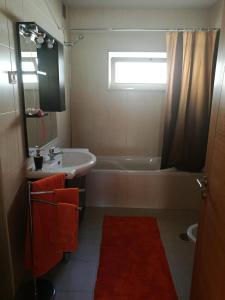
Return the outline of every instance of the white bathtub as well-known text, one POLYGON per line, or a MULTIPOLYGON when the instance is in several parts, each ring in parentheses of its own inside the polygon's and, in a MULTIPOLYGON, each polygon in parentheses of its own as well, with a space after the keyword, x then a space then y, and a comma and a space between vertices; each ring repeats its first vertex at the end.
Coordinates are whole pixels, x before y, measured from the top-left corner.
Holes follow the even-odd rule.
POLYGON ((97 162, 95 168, 97 170, 126 170, 131 171, 158 170, 160 169, 160 165, 161 161, 160 157, 154 158, 135 156, 101 156, 97 157, 97 162))
POLYGON ((164 170, 160 170, 160 157, 155 158, 134 156, 98 156, 96 165, 87 176, 87 206, 100 206, 142 208, 165 209, 198 209, 201 203, 199 190, 195 181, 201 174, 181 172, 173 168, 164 170))

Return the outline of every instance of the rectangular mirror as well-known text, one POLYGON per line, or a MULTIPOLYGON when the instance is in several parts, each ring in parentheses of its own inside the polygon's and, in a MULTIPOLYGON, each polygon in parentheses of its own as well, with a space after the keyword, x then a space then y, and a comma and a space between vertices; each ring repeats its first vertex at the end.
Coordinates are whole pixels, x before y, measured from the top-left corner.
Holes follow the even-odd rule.
POLYGON ((64 72, 63 45, 36 24, 32 22, 25 22, 23 23, 17 23, 18 55, 19 60, 18 75, 20 84, 24 110, 25 130, 25 134, 27 146, 27 153, 29 153, 29 149, 38 146, 42 147, 49 143, 57 137, 57 128, 56 111, 60 111, 65 110, 64 72))

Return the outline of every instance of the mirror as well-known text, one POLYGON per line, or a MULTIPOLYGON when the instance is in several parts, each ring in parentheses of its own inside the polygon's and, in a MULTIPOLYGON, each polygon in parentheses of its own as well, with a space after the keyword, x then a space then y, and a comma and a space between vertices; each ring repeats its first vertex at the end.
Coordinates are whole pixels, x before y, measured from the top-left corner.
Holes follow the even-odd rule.
POLYGON ((57 137, 57 128, 56 111, 61 111, 65 109, 65 106, 61 109, 63 101, 64 91, 60 86, 59 81, 63 82, 64 87, 64 68, 60 70, 59 65, 64 67, 63 62, 63 46, 50 35, 35 23, 26 23, 17 23, 18 53, 19 62, 18 71, 19 69, 18 76, 21 88, 23 102, 27 149, 27 153, 29 153, 29 149, 38 146, 42 147, 49 143, 57 137), (60 77, 60 71, 63 75, 63 81, 60 77), (58 59, 60 53, 61 60, 58 59), (61 106, 57 105, 57 100, 61 106))
POLYGON ((39 82, 37 73, 38 69, 37 49, 34 44, 35 43, 26 42, 25 38, 20 35, 21 53, 21 59, 22 71, 22 75, 24 95, 24 99, 26 122, 27 136, 28 148, 32 148, 36 146, 43 146, 47 144, 57 137, 57 129, 56 112, 45 112, 43 117, 39 117, 35 115, 36 110, 41 108, 40 107, 39 86, 39 82), (29 72, 35 72, 33 73, 27 73, 29 72))

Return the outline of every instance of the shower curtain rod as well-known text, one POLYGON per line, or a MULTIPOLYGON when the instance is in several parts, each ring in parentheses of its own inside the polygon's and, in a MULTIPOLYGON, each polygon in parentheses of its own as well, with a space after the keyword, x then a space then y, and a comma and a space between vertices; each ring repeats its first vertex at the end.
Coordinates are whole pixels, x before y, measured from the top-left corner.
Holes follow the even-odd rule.
POLYGON ((87 32, 130 32, 169 32, 176 31, 180 32, 189 31, 215 31, 220 29, 218 28, 186 28, 168 29, 161 29, 143 28, 130 29, 128 28, 77 28, 63 27, 65 28, 60 28, 64 31, 68 31, 87 32))

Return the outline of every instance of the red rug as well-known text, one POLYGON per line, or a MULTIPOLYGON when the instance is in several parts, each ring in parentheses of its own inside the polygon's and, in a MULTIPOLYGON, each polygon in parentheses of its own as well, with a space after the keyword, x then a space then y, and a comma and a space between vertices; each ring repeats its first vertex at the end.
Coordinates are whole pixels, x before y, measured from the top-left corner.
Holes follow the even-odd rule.
POLYGON ((95 290, 95 300, 178 300, 161 240, 159 230, 157 224, 156 219, 151 217, 120 217, 108 216, 104 218, 103 231, 103 235, 102 239, 100 261, 95 290))

